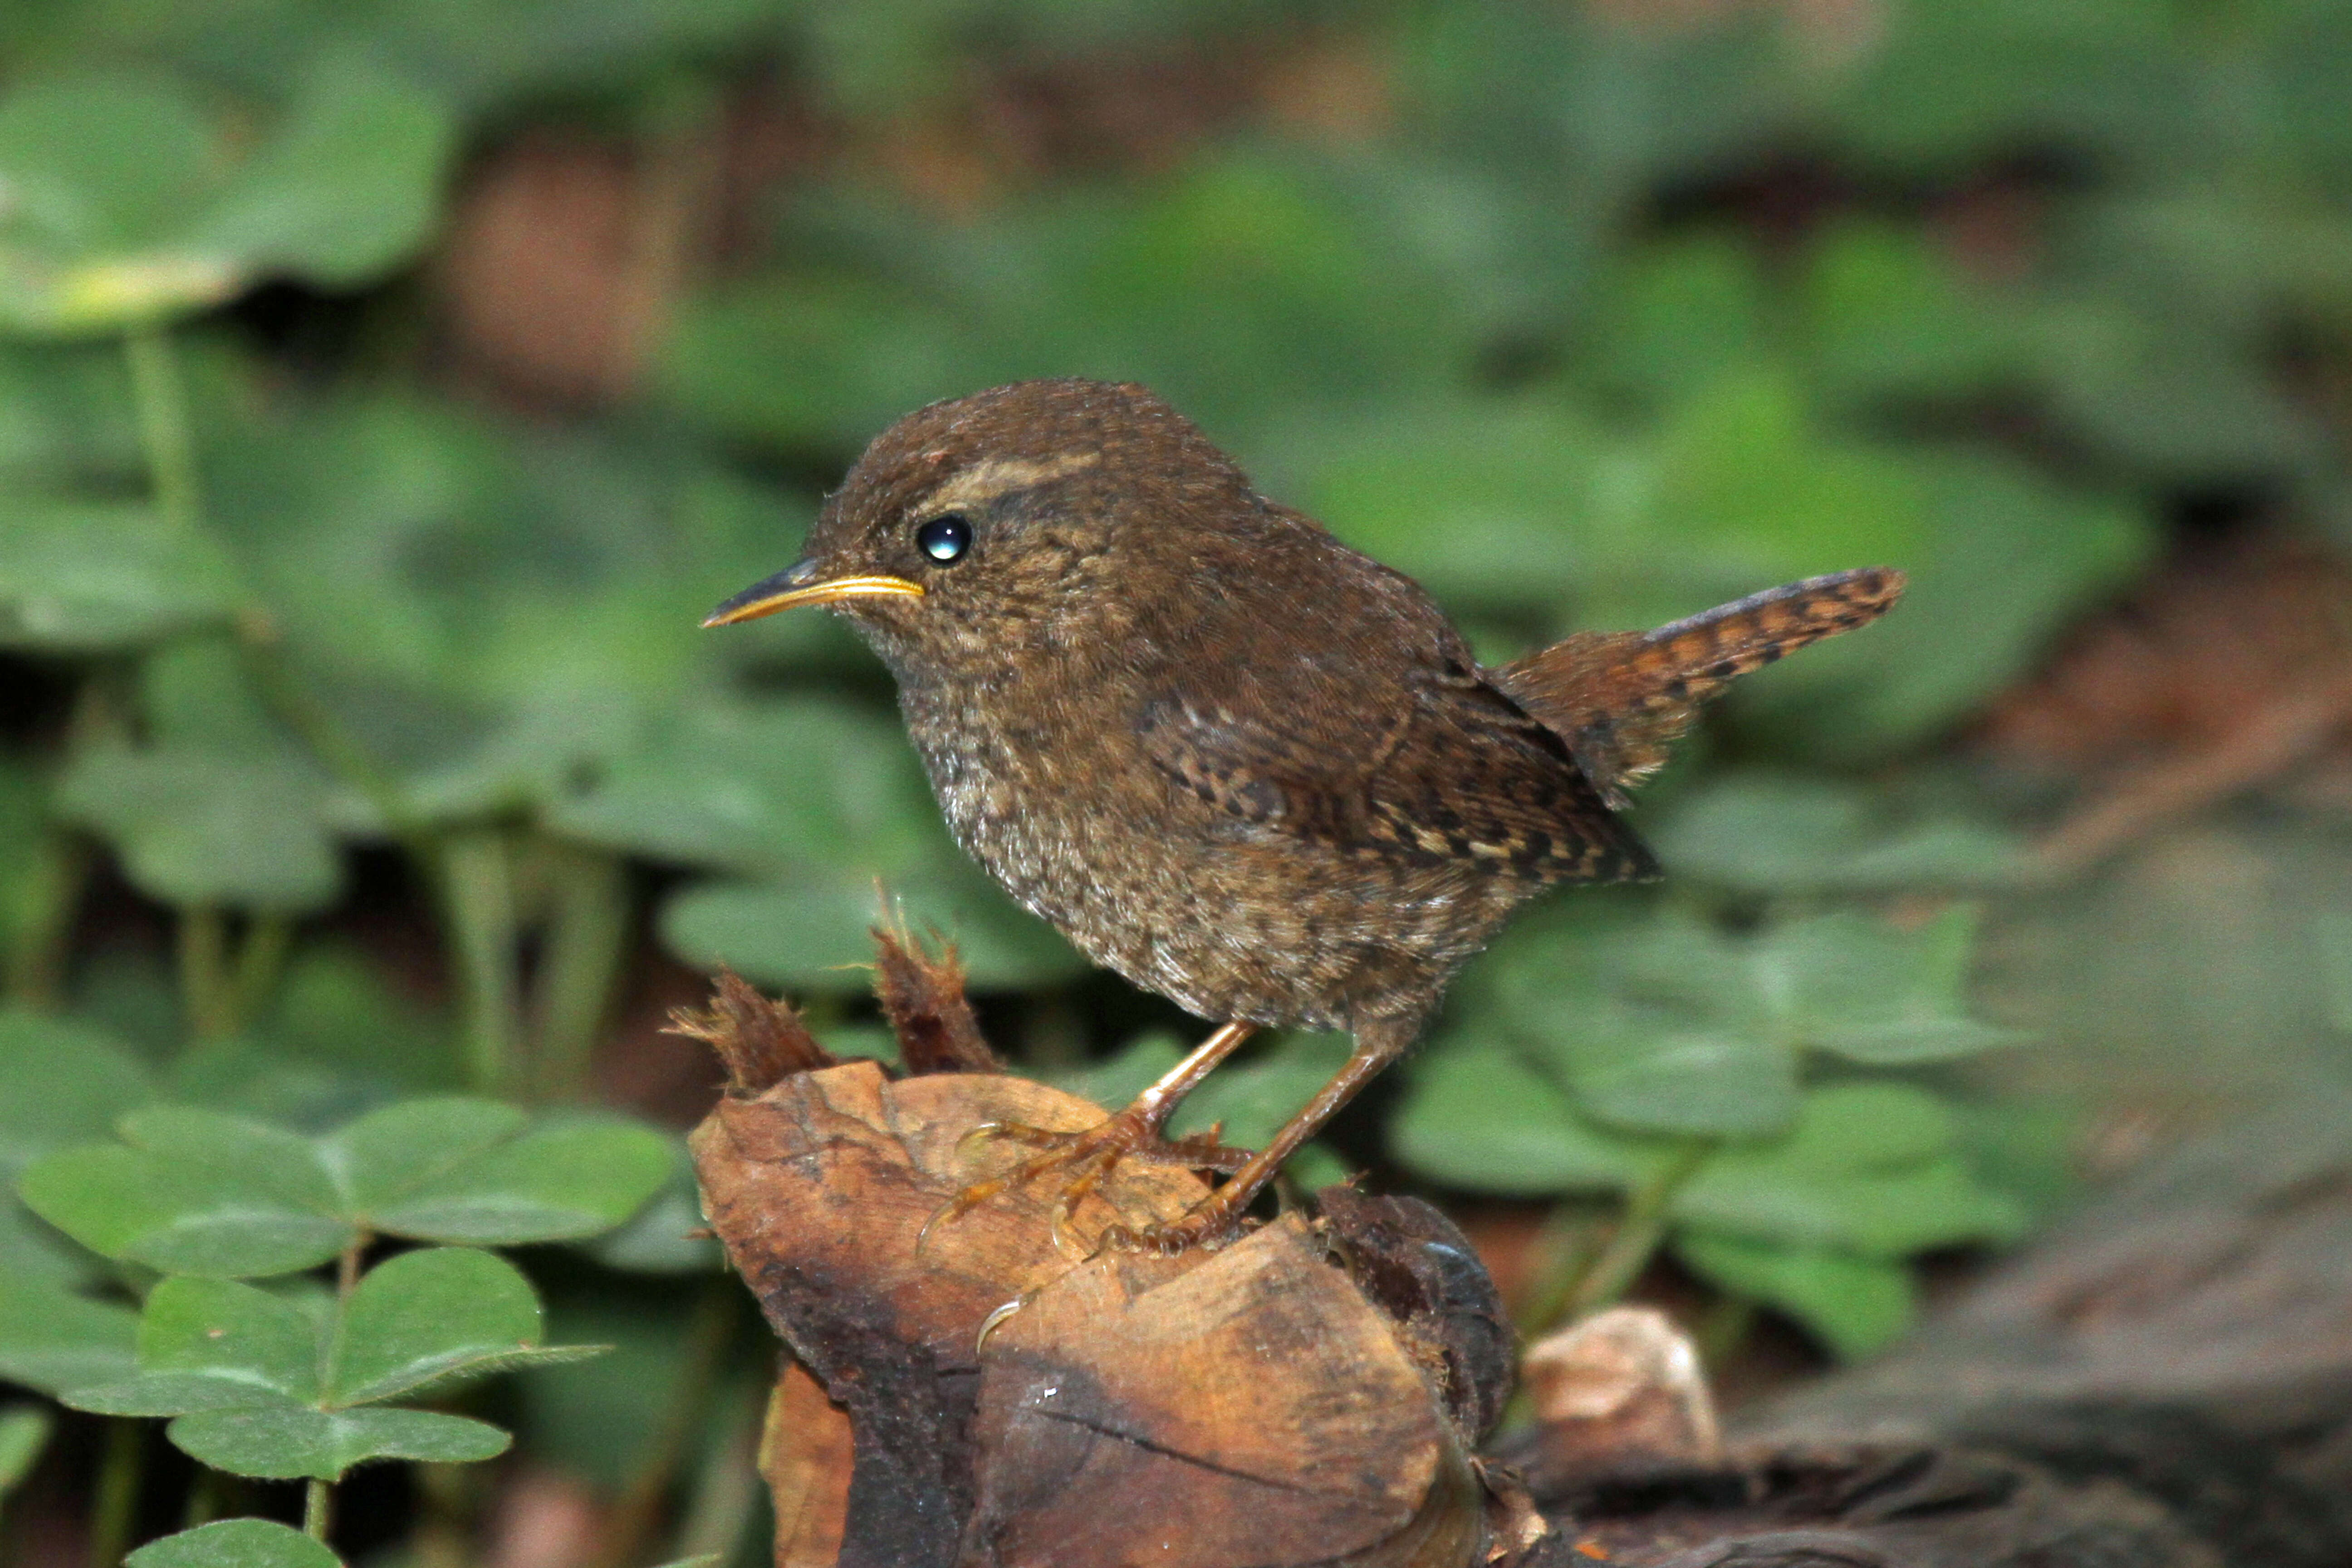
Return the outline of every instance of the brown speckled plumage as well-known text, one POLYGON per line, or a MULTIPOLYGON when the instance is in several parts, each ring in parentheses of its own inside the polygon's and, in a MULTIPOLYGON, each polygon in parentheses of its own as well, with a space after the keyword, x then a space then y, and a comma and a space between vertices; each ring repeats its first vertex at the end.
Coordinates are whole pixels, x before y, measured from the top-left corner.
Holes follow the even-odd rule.
POLYGON ((923 591, 839 602, 896 675, 906 721, 957 840, 1017 898, 1101 964, 1209 1019, 1353 1030, 1361 1067, 1339 1098, 1411 1043, 1453 975, 1524 901, 1549 885, 1653 876, 1653 858, 1612 811, 1714 689, 1794 647, 1874 617, 1900 591, 1898 573, 1859 572, 1779 589, 1649 634, 1582 635, 1504 668, 1486 670, 1419 585, 1343 545, 1307 516, 1266 500, 1196 428, 1143 387, 1067 380, 1016 384, 916 411, 877 438, 828 503, 790 582, 901 578, 923 591), (970 521, 969 553, 947 565, 925 557, 914 531, 947 511, 970 521))

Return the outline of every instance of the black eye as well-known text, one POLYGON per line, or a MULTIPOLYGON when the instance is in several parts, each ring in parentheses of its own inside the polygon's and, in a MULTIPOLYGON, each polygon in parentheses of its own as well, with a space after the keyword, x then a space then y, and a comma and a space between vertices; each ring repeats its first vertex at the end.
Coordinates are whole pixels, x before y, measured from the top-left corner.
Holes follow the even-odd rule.
POLYGON ((950 512, 933 518, 921 524, 916 531, 916 541, 919 548, 929 560, 940 565, 952 564, 967 554, 971 540, 971 527, 967 518, 959 513, 950 512))

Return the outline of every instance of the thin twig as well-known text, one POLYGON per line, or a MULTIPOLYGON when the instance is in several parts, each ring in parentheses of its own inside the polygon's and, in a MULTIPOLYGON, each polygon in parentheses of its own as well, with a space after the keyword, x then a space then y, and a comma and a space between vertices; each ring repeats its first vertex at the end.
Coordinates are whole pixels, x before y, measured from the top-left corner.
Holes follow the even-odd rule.
POLYGON ((2161 824, 2231 797, 2289 769, 2318 749, 2352 721, 2352 672, 2284 692, 2252 709, 2241 723, 2209 747, 2146 769, 2071 815, 2041 842, 2033 855, 2045 875, 2064 876, 2091 867, 2161 824))

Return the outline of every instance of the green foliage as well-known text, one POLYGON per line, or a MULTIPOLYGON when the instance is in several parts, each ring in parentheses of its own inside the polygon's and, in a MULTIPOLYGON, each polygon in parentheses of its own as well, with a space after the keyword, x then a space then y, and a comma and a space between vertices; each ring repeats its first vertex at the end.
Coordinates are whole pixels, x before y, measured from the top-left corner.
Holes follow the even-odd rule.
POLYGON ((1412 1088, 1391 1129, 1391 1146, 1399 1159, 1434 1180, 1466 1190, 1521 1196, 1632 1188, 1654 1163, 1659 1150, 1601 1127, 1552 1076, 1514 1048, 1472 1039, 1456 1039, 1424 1060, 1413 1072, 1412 1088))
POLYGON ((1837 1355, 1852 1359, 1883 1348, 1910 1326, 1916 1308, 1910 1271, 1897 1262, 1803 1246, 1781 1246, 1690 1226, 1676 1236, 1675 1255, 1706 1280, 1739 1297, 1778 1307, 1801 1321, 1837 1355))
POLYGON ((65 1393, 68 1405, 101 1414, 173 1418, 167 1434, 174 1444, 202 1462, 242 1476, 335 1479, 353 1465, 373 1459, 459 1462, 492 1458, 507 1447, 507 1436, 479 1420, 383 1404, 490 1373, 595 1353, 595 1347, 544 1347, 537 1294, 514 1268, 490 1253, 450 1247, 402 1254, 369 1271, 344 1299, 332 1302, 272 1293, 230 1279, 170 1277, 150 1292, 140 1321, 135 1378, 65 1393))
POLYGON ((106 1133, 117 1113, 147 1098, 152 1075, 145 1063, 106 1032, 87 1024, 48 1017, 21 1008, 0 1009, 0 1172, 13 1177, 31 1160, 48 1150, 106 1133))
POLYGON ((15 1489, 37 1460, 54 1430, 54 1420, 47 1411, 34 1405, 12 1405, 0 1410, 0 1500, 15 1489))
POLYGON ((928 793, 895 724, 867 705, 810 697, 754 705, 739 700, 695 702, 655 717, 639 745, 616 756, 588 788, 560 797, 549 816, 554 830, 599 847, 684 865, 751 872, 779 870, 814 862, 846 870, 910 871, 940 858, 940 835, 924 832, 928 793))
POLYGON ((126 1374, 133 1363, 137 1313, 112 1302, 92 1300, 66 1288, 65 1282, 19 1275, 0 1279, 0 1378, 49 1394, 126 1374))
POLYGON ((325 783, 314 766, 274 749, 221 750, 170 747, 85 751, 58 782, 53 807, 60 819, 90 828, 114 846, 133 885, 158 900, 175 905, 219 904, 256 910, 306 912, 330 906, 341 889, 341 866, 324 816, 325 783))
POLYGON ((23 1206, 15 1192, 17 1178, 27 1165, 48 1152, 106 1133, 116 1114, 145 1100, 152 1088, 147 1066, 103 1030, 16 1010, 0 1008, 0 1180, 8 1193, 0 1205, 0 1378, 46 1392, 121 1374, 131 1364, 136 1315, 122 1306, 85 1294, 102 1276, 96 1258, 51 1229, 23 1206))
POLYGON ((1809 1093, 1790 1132, 1764 1143, 1727 1146, 1703 1165, 1676 1195, 1674 1211, 1682 1218, 1720 1230, 1786 1242, 1841 1248, 1860 1256, 1891 1259, 1932 1247, 2012 1238, 2025 1224, 2019 1204, 1986 1187, 1957 1154, 1952 1114, 1939 1098, 1916 1087, 1897 1083, 1832 1082, 1809 1093))
MULTIPOLYGON (((50 1264, 0 1276, 0 1375, 57 1394, 68 1407, 120 1417, 167 1418, 169 1439, 199 1462, 241 1476, 332 1482, 357 1463, 392 1459, 450 1464, 503 1453, 509 1435, 478 1419, 410 1405, 480 1377, 593 1356, 602 1347, 546 1345, 539 1294, 512 1263, 473 1246, 402 1251, 361 1274, 360 1257, 378 1235, 500 1244, 588 1237, 626 1219, 671 1175, 668 1142, 636 1126, 574 1112, 534 1118, 511 1105, 457 1097, 396 1101, 315 1138, 199 1107, 148 1104, 118 1119, 126 1144, 73 1142, 148 1092, 145 1070, 101 1036, 52 1020, 0 1016, 0 1049, 25 1069, 37 1053, 60 1091, 55 1118, 35 1125, 25 1107, 0 1097, 0 1156, 24 1170, 16 1185, 26 1203, 94 1252, 162 1270, 138 1311, 77 1293, 93 1271, 42 1238, 28 1215, 16 1222, 23 1243, 50 1264), (297 1271, 341 1256, 342 1282, 331 1291, 297 1271), (291 1275, 263 1289, 233 1276, 291 1275)), ((315 1558, 324 1548, 280 1527, 246 1520, 157 1542, 152 1562, 278 1562, 297 1541, 315 1558)), ((21 1069, 0 1079, 29 1100, 39 1077, 21 1069)))
POLYGON ((1894 1066, 1969 1055, 2017 1037, 1968 1018, 1960 1000, 1975 921, 1968 910, 1955 907, 1916 931, 1902 931, 1868 914, 1839 911, 1775 921, 1750 934, 1736 936, 1667 907, 1612 930, 1577 928, 1549 941, 1535 931, 1507 945, 1496 987, 1498 1022, 1573 1092, 1590 1114, 1633 1131, 1736 1137, 1770 1134, 1790 1125, 1797 1110, 1799 1073, 1809 1052, 1865 1065, 1894 1066))
POLYGON ((1973 910, 1956 905, 1914 931, 1899 931, 1882 919, 1854 911, 1839 911, 1776 923, 1748 938, 1727 939, 1702 925, 1669 916, 1612 945, 1596 961, 1612 994, 1675 1015, 1719 1021, 1741 1039, 1796 1051, 1817 1049, 1864 1065, 1902 1065, 1962 1056, 2018 1040, 2016 1034, 1976 1023, 1963 1014, 1961 999, 1976 923, 1973 910))
POLYGON ((1748 895, 1808 895, 1884 892, 1919 888, 1996 888, 2016 877, 2021 846, 2016 834, 1983 821, 1959 817, 1915 816, 1858 785, 1821 777, 1759 770, 1723 774, 1686 796, 1650 831, 1650 840, 1674 875, 1701 879, 1748 895))
POLYGON ((2313 941, 2319 952, 2326 1016, 2329 1026, 2339 1032, 2352 1034, 2352 913, 2327 911, 2314 918, 2313 941))
POLYGON ((289 275, 332 287, 362 283, 407 258, 437 217, 437 188, 454 145, 454 126, 443 107, 394 77, 323 57, 306 72, 274 136, 248 148, 184 83, 167 76, 111 73, 21 84, 0 101, 0 176, 14 198, 0 215, 0 325, 33 333, 103 331, 219 304, 259 279, 289 275))
POLYGON ((1901 1260, 1922 1250, 2011 1240, 2025 1228, 2029 1210, 1963 1134, 1963 1110, 1927 1083, 1863 1074, 1943 1062, 2014 1043, 2020 1037, 1970 1018, 1961 1000, 1976 920, 1958 905, 1912 931, 1851 910, 1784 919, 1736 937, 1667 906, 1512 939, 1490 1007, 1439 1037, 1391 1123, 1391 1150, 1410 1167, 1454 1186, 1518 1195, 1659 1192, 1660 1209, 1676 1254, 1717 1285, 1790 1311, 1841 1354, 1872 1350, 1908 1324, 1912 1299, 1901 1260))
POLYGON ((257 1519, 235 1519, 217 1521, 153 1542, 125 1557, 126 1568, 341 1568, 341 1560, 324 1544, 286 1525, 257 1519))
POLYGON ((50 501, 37 497, 15 496, 0 503, 0 645, 62 652, 89 652, 145 644, 172 634, 225 621, 235 605, 226 559, 214 542, 175 528, 143 505, 50 501))
POLYGON ((1045 986, 1084 973, 1084 961, 1051 929, 1013 907, 1002 895, 950 862, 941 875, 918 873, 880 885, 870 876, 817 870, 765 882, 713 881, 683 892, 664 907, 661 931, 674 952, 703 967, 730 966, 757 983, 803 990, 863 992, 870 985, 871 927, 904 914, 913 929, 936 931, 953 941, 972 987, 988 990, 1045 986))
MULTIPOLYGON (((1223 1068, 1183 1101, 1170 1121, 1168 1135, 1181 1138, 1219 1130, 1220 1141, 1230 1147, 1256 1148, 1266 1144, 1292 1111, 1313 1097, 1348 1058, 1348 1039, 1339 1034, 1291 1037, 1244 1061, 1223 1068)), ((1055 1086, 1106 1106, 1124 1105, 1181 1060, 1185 1048, 1169 1035, 1150 1034, 1136 1038, 1117 1053, 1080 1068, 1050 1075, 1055 1086)), ((1348 1166, 1331 1149, 1318 1142, 1302 1148, 1285 1166, 1286 1178, 1308 1192, 1348 1177, 1348 1166)))
POLYGON ((315 1267, 374 1234, 435 1241, 502 1245, 583 1237, 611 1228, 635 1212, 669 1174, 669 1152, 657 1134, 618 1120, 570 1115, 532 1119, 512 1107, 488 1100, 449 1098, 394 1103, 317 1139, 196 1107, 157 1106, 131 1112, 119 1125, 125 1142, 61 1149, 34 1163, 19 1183, 25 1200, 45 1219, 99 1253, 175 1273, 226 1279, 278 1274, 315 1267))
MULTIPOLYGON (((701 634, 709 605, 790 561, 828 481, 877 429, 918 404, 1023 374, 1145 379, 1244 458, 1264 489, 1423 583, 1496 659, 1575 627, 1645 625, 1805 574, 1884 561, 1913 579, 1889 619, 1741 683, 1641 808, 1671 900, 1584 890, 1530 914, 1465 978, 1384 1111, 1387 1150, 1412 1177, 1638 1216, 1692 1273, 1861 1355, 1909 1321, 1916 1253, 2006 1243, 2064 1189, 2064 1118, 1991 1094, 2010 1032, 1971 1005, 1978 917, 2015 920, 2027 862, 2011 811, 1937 754, 2074 620, 2153 559, 2179 502, 2248 495, 2322 521, 2343 512, 2343 414, 2324 396, 2352 353, 2352 21, 2330 0, 2203 12, 2110 0, 1894 1, 1859 35, 1797 6, 1627 26, 1608 6, 919 0, 886 5, 57 0, 0 10, 0 658, 47 702, 0 753, 0 1378, 166 1415, 193 1452, 257 1473, 329 1476, 362 1458, 485 1453, 503 1434, 396 1401, 543 1351, 529 1287, 476 1247, 572 1240, 555 1305, 625 1353, 525 1380, 528 1439, 621 1486, 649 1458, 597 1443, 690 1375, 674 1274, 712 1267, 677 1143, 632 1124, 423 1090, 579 1100, 635 940, 808 994, 828 1040, 868 1052, 866 927, 883 918, 950 936, 1016 1057, 1029 1020, 1101 1050, 1059 1082, 1117 1101, 1174 1061, 1180 1044, 1100 1001, 1081 958, 955 854, 866 652, 819 616, 701 634), (971 167, 948 216, 877 157, 782 190, 772 221, 678 224, 730 235, 723 268, 631 228, 628 290, 663 289, 645 383, 618 412, 496 414, 436 363, 468 309, 423 308, 456 162, 548 120, 625 144, 633 224, 726 186, 700 163, 752 58, 779 59, 845 146, 919 149, 945 124, 971 167), (1133 170, 1090 145, 1080 178, 1037 124, 966 137, 974 79, 1081 80, 1105 59, 1276 58, 1302 16, 1390 96, 1356 132, 1169 130, 1133 170), (353 851, 392 849, 441 941, 445 988, 409 983, 431 961, 382 950, 353 851), (114 876, 173 921, 173 967, 81 939, 85 885, 114 876), (383 1237, 458 1246, 395 1254, 332 1299, 304 1273, 383 1237)), ((1261 1142, 1339 1059, 1332 1038, 1272 1039, 1209 1080, 1175 1125, 1261 1142)), ((142 1548, 140 1566, 331 1563, 310 1536, 237 1519, 142 1548)), ((2352 928, 2333 907, 2291 911, 2283 928, 2327 1026, 2352 1031, 2352 928)), ((1360 1122, 1292 1167, 1311 1186, 1371 1147, 1360 1122)))

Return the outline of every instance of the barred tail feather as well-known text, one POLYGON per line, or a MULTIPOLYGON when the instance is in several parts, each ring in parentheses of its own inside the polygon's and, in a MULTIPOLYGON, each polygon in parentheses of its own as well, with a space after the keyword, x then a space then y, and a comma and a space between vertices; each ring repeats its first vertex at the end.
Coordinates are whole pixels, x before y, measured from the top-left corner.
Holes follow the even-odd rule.
POLYGON ((1671 744, 1689 729, 1700 705, 1737 679, 1814 641, 1866 625, 1893 606, 1906 585, 1904 573, 1891 568, 1867 568, 1820 576, 1761 592, 1646 632, 1581 633, 1492 672, 1495 682, 1538 721, 1563 737, 1581 768, 1612 806, 1622 807, 1631 788, 1662 766, 1671 744))

